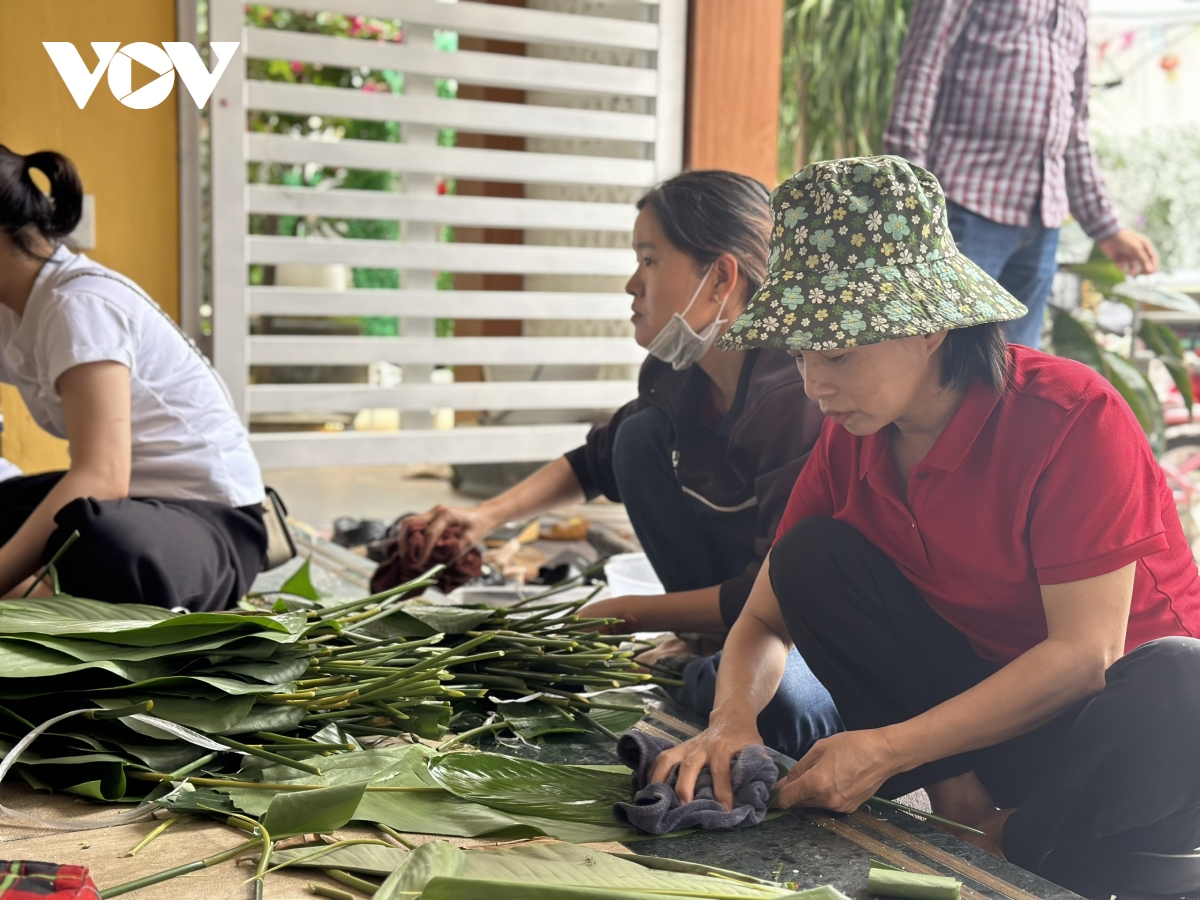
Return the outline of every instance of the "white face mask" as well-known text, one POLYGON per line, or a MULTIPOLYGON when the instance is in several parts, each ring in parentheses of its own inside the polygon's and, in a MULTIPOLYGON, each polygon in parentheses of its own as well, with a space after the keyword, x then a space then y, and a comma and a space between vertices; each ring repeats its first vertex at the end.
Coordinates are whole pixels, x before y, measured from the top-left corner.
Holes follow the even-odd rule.
POLYGON ((709 275, 715 265, 715 261, 709 267, 683 313, 676 312, 647 347, 647 352, 662 361, 671 364, 675 371, 688 369, 706 354, 729 321, 720 317, 726 302, 722 300, 716 319, 698 335, 684 319, 703 289, 709 275))

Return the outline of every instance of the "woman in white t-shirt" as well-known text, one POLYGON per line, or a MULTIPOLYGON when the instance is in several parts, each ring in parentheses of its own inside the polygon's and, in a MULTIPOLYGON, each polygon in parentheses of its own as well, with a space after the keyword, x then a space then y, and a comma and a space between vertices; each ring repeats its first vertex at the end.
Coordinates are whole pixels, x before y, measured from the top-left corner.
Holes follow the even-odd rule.
POLYGON ((48 151, 22 156, 0 145, 0 381, 15 385, 41 428, 70 442, 70 470, 0 481, 0 596, 20 596, 33 576, 77 530, 80 536, 55 565, 63 592, 113 602, 138 602, 197 610, 224 609, 236 602, 262 568, 267 540, 262 514, 264 494, 260 471, 225 385, 210 364, 164 312, 130 280, 59 244, 79 223, 83 189, 75 168, 63 155, 48 151), (31 168, 46 175, 52 188, 48 197, 31 181, 31 168))

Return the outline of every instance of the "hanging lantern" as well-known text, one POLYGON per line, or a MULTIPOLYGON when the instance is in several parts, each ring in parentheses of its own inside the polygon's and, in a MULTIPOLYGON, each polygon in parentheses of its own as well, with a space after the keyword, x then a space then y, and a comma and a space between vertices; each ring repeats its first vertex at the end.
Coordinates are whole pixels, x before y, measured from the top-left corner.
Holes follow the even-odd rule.
POLYGON ((1178 69, 1181 62, 1179 56, 1174 53, 1168 53, 1163 56, 1160 61, 1160 66, 1167 75, 1169 80, 1174 81, 1178 78, 1178 69))

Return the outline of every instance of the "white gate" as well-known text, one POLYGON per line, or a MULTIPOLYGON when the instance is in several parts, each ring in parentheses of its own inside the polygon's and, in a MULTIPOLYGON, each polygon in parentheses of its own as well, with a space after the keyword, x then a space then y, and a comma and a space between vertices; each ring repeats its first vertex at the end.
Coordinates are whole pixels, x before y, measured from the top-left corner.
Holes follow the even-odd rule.
POLYGON ((435 430, 429 425, 430 408, 529 410, 609 410, 635 395, 632 380, 431 383, 433 366, 631 366, 645 354, 626 336, 529 336, 541 320, 619 321, 629 316, 629 298, 619 292, 586 290, 588 276, 628 276, 635 263, 627 238, 635 213, 628 202, 598 202, 610 189, 641 190, 681 170, 687 0, 540 0, 539 5, 571 4, 573 12, 432 0, 283 0, 272 7, 402 20, 403 42, 389 43, 245 26, 243 0, 211 0, 211 41, 241 41, 240 54, 220 81, 211 101, 214 359, 247 420, 257 414, 401 409, 405 428, 397 432, 255 433, 251 437, 263 468, 439 462, 529 461, 553 458, 583 440, 587 423, 502 425, 435 430), (400 95, 249 79, 247 59, 275 59, 405 73, 400 95), (347 139, 322 141, 248 131, 248 110, 401 122, 401 142, 347 139), (332 190, 248 184, 249 163, 267 162, 401 173, 403 191, 332 190), (249 267, 299 264, 400 269, 400 290, 250 286, 249 267), (251 235, 248 218, 254 213, 400 221, 400 241, 251 235), (265 316, 398 316, 402 332, 396 337, 251 335, 251 318, 265 316), (403 366, 403 384, 250 384, 250 366, 364 366, 373 361, 403 366), (438 98, 433 80, 552 93, 549 102, 514 103, 438 98), (435 29, 550 48, 540 56, 435 49, 435 29), (524 320, 525 337, 436 337, 437 318, 524 320), (525 230, 542 236, 537 244, 473 244, 437 241, 442 225, 525 230), (438 128, 525 137, 539 152, 437 146, 438 128), (444 272, 522 275, 527 289, 520 291, 435 290, 436 275, 444 272), (522 199, 437 194, 440 177, 528 185, 522 199), (628 50, 632 66, 586 60, 628 50), (571 240, 571 233, 608 233, 609 240, 571 240), (581 108, 604 96, 620 100, 602 109, 581 108))

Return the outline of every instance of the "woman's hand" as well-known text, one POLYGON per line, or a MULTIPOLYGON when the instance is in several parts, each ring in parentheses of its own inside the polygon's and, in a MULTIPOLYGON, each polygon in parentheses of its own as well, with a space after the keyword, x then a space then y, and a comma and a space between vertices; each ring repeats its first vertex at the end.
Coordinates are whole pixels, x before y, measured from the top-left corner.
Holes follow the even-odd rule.
POLYGON ((591 602, 582 607, 577 614, 581 619, 620 619, 620 624, 602 626, 599 630, 603 634, 627 634, 637 631, 639 618, 637 610, 639 605, 644 607, 653 598, 637 596, 620 596, 591 602))
POLYGON ((749 722, 712 723, 706 731, 684 743, 664 751, 659 755, 651 772, 650 781, 656 783, 666 781, 672 769, 679 766, 675 790, 681 804, 690 803, 694 797, 695 783, 702 769, 708 767, 712 773, 714 796, 728 811, 733 809, 733 795, 730 770, 733 756, 749 745, 762 744, 762 738, 751 719, 749 722))
POLYGON ((419 561, 420 565, 427 564, 430 556, 437 545, 440 537, 447 528, 457 525, 462 536, 461 551, 463 556, 479 543, 499 524, 483 509, 467 507, 454 507, 439 505, 424 513, 406 517, 402 522, 400 528, 401 537, 410 523, 415 524, 419 522, 425 525, 425 547, 423 556, 419 561))
POLYGON ((720 585, 707 588, 656 595, 635 595, 615 597, 587 604, 579 611, 579 616, 585 618, 620 618, 624 624, 605 627, 605 633, 660 632, 664 631, 719 633, 726 631, 720 608, 720 585))
POLYGON ((778 802, 783 808, 798 807, 818 808, 845 813, 854 811, 878 791, 887 779, 904 770, 894 749, 880 728, 840 733, 817 742, 780 783, 778 802))

